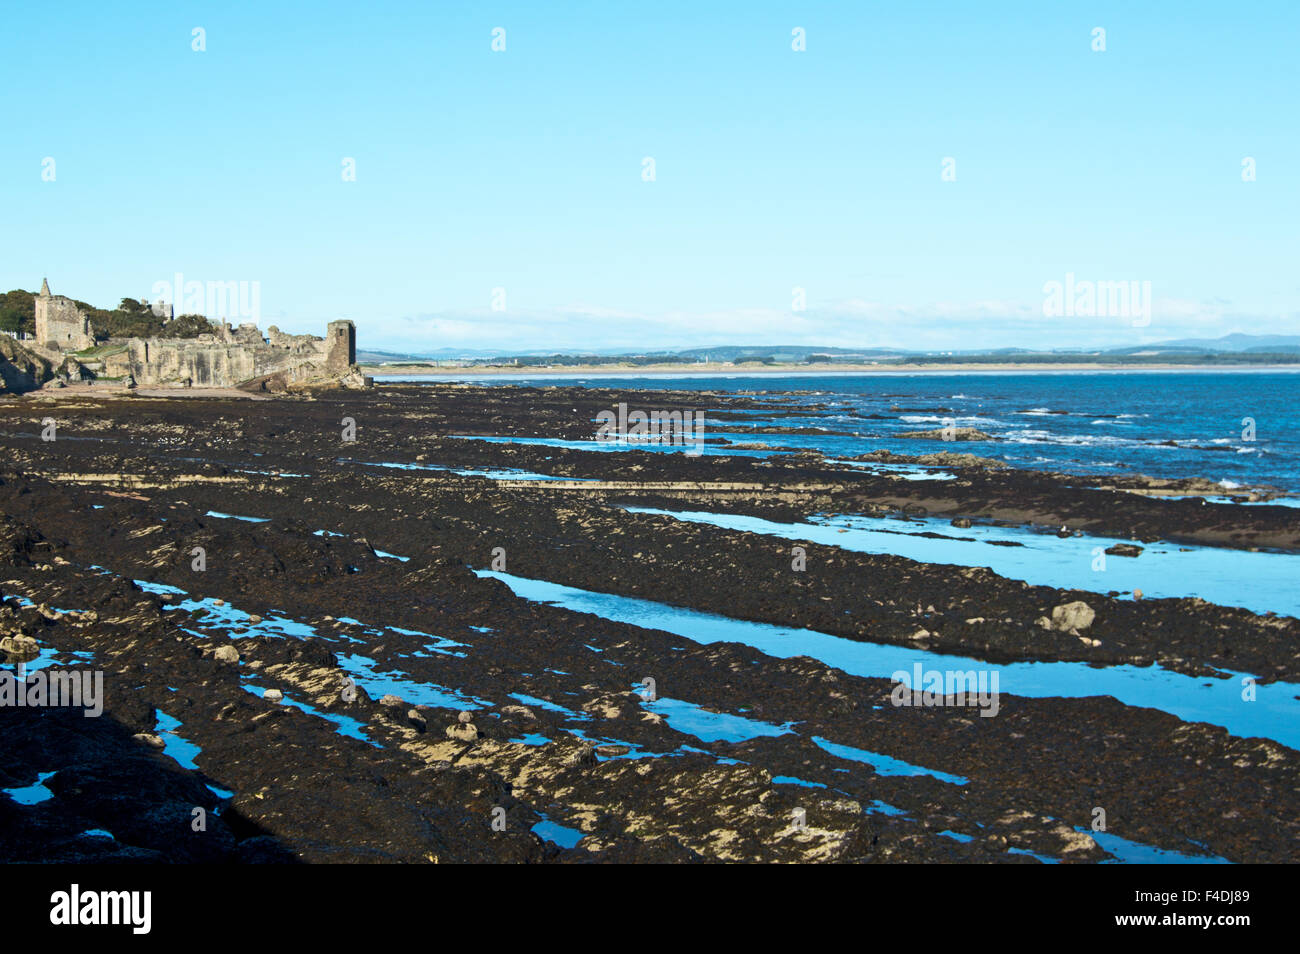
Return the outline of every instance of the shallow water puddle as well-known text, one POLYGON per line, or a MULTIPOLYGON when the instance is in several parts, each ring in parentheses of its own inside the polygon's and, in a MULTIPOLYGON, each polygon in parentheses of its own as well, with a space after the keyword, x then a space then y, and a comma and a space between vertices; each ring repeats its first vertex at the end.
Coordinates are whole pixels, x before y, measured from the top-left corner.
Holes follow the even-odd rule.
MULTIPOLYGON (((348 716, 320 710, 309 704, 295 700, 290 694, 284 692, 278 704, 287 705, 332 723, 336 726, 336 730, 339 734, 365 742, 373 747, 382 749, 384 747, 363 734, 365 724, 348 716)), ((255 684, 251 678, 241 683, 241 688, 253 695, 262 698, 265 690, 255 684)))
POLYGON ((233 519, 253 523, 265 523, 270 521, 270 518, 261 518, 229 514, 210 510, 204 515, 216 518, 225 519, 233 519))
POLYGON ((62 668, 93 661, 95 653, 88 651, 65 651, 52 647, 41 647, 36 658, 18 663, 16 677, 21 678, 27 673, 57 665, 62 668))
MULTIPOLYGON (((410 656, 427 658, 430 653, 465 658, 466 653, 454 651, 454 648, 470 648, 467 644, 445 637, 439 637, 429 633, 398 626, 373 626, 351 617, 338 617, 337 621, 360 627, 364 636, 374 638, 382 638, 392 633, 423 638, 427 641, 421 649, 410 652, 410 656)), ((366 642, 338 632, 337 635, 352 642, 366 642)), ((480 629, 475 626, 470 629, 480 629)))
MULTIPOLYGON (((223 632, 233 639, 255 636, 306 639, 320 636, 313 626, 287 617, 279 616, 264 618, 259 622, 253 622, 251 615, 224 601, 218 605, 215 598, 206 598, 199 600, 189 598, 167 606, 163 610, 185 610, 192 614, 200 610, 205 611, 194 621, 203 628, 223 632), (247 631, 236 633, 237 628, 247 631)), ((135 581, 141 588, 151 592, 167 592, 183 595, 183 591, 161 585, 135 581)), ((361 641, 342 633, 331 635, 354 642, 361 641)))
MULTIPOLYGON (((164 753, 184 768, 192 770, 199 770, 195 760, 201 752, 201 747, 176 732, 183 723, 161 710, 156 710, 156 722, 154 731, 164 742, 164 753)), ((206 782, 205 786, 221 800, 233 798, 234 792, 206 782)))
POLYGON ((642 702, 642 708, 663 716, 670 727, 707 743, 722 741, 738 743, 761 737, 772 737, 792 733, 789 723, 779 726, 726 713, 710 711, 695 704, 669 698, 660 697, 652 701, 642 702))
POLYGON ((376 672, 376 660, 357 654, 336 654, 342 669, 353 677, 354 681, 374 699, 378 699, 385 695, 399 696, 408 706, 427 705, 442 708, 472 711, 491 706, 492 703, 465 695, 453 689, 435 684, 403 678, 405 674, 398 672, 376 672))
POLYGON ((811 740, 826 752, 844 759, 869 764, 881 776, 901 776, 906 777, 929 776, 949 784, 964 785, 970 783, 968 778, 915 765, 886 755, 832 742, 814 735, 811 740))
POLYGON ((542 819, 530 829, 545 840, 567 849, 575 847, 584 835, 580 830, 564 826, 550 820, 541 812, 542 819))
POLYGON ((681 749, 665 752, 655 752, 643 749, 632 743, 623 740, 606 737, 593 736, 581 729, 565 727, 564 731, 590 744, 597 749, 595 756, 597 761, 620 760, 633 760, 645 758, 666 758, 681 755, 681 749), (602 752, 598 749, 609 746, 621 746, 629 751, 618 753, 602 752))
POLYGON ((1132 841, 1108 832, 1094 831, 1084 827, 1076 827, 1076 831, 1089 835, 1105 851, 1115 859, 1106 863, 1145 864, 1231 864, 1228 860, 1211 854, 1193 855, 1147 845, 1132 841))
POLYGON ((164 753, 185 768, 194 770, 198 768, 194 760, 201 752, 200 747, 181 736, 175 730, 181 726, 180 721, 160 710, 156 710, 157 719, 154 731, 164 741, 164 753))
MULTIPOLYGON (((363 655, 335 653, 341 665, 368 694, 377 698, 386 694, 398 695, 412 705, 424 704, 447 708, 478 709, 492 704, 462 694, 450 688, 403 678, 400 672, 376 672, 376 661, 363 655)), ((365 641, 344 633, 333 633, 323 637, 312 626, 287 617, 271 617, 254 624, 250 615, 226 603, 218 605, 210 598, 199 601, 188 599, 166 608, 193 611, 200 608, 209 611, 196 622, 204 628, 223 630, 233 639, 252 636, 311 638, 339 638, 356 643, 365 641), (237 627, 247 628, 248 632, 237 633, 230 631, 237 627)), ((402 627, 372 627, 350 617, 339 617, 338 621, 363 628, 368 637, 381 637, 388 631, 431 640, 422 648, 430 652, 464 657, 463 653, 451 652, 448 647, 459 647, 465 644, 402 627)), ((184 595, 184 591, 174 587, 137 580, 136 584, 148 592, 184 595)), ((350 728, 348 724, 337 721, 346 717, 323 714, 286 698, 286 702, 350 728)), ((416 651, 413 656, 427 656, 428 652, 416 651)))
MULTIPOLYGON (((632 743, 613 738, 592 736, 581 728, 566 726, 561 730, 598 748, 606 746, 620 746, 629 750, 620 754, 595 753, 597 760, 659 758, 680 754, 680 750, 662 753, 645 750, 632 743)), ((511 693, 510 698, 529 706, 557 713, 577 722, 591 722, 589 713, 573 710, 547 700, 522 693, 511 693)), ((508 741, 534 746, 543 745, 551 739, 533 732, 514 738, 508 741)))
POLYGON ((1032 662, 994 666, 981 660, 883 644, 859 642, 819 632, 744 621, 635 598, 594 592, 487 570, 476 570, 476 575, 502 580, 520 597, 623 623, 675 633, 702 644, 724 641, 740 642, 778 659, 806 655, 856 676, 890 678, 896 673, 910 674, 917 663, 926 671, 997 672, 1000 692, 1031 698, 1112 696, 1126 705, 1159 709, 1184 720, 1208 722, 1241 737, 1260 736, 1300 750, 1300 685, 1280 682, 1256 686, 1256 702, 1244 702, 1241 697, 1241 673, 1224 680, 1186 676, 1156 667, 1115 666, 1099 668, 1076 662, 1032 662))
POLYGON ((510 697, 528 706, 534 706, 549 711, 561 714, 578 721, 590 721, 590 715, 575 711, 544 699, 520 693, 511 693, 510 697))
MULTIPOLYGON (((29 673, 56 665, 66 667, 92 661, 95 653, 87 650, 77 651, 66 651, 50 646, 39 646, 35 658, 22 660, 15 664, 15 678, 24 680, 29 673)), ((38 605, 21 594, 0 594, 0 601, 13 600, 26 609, 38 605)), ((58 612, 67 613, 78 611, 56 608, 58 612)))
MULTIPOLYGON (((223 600, 218 604, 215 598, 187 599, 164 607, 164 611, 180 609, 193 613, 199 610, 205 611, 195 622, 202 627, 222 632, 234 639, 251 636, 338 639, 361 644, 365 641, 342 632, 332 632, 323 636, 313 626, 285 616, 273 616, 262 618, 260 622, 253 622, 250 614, 223 600), (234 632, 244 628, 248 632, 234 632)), ((424 648, 442 653, 446 647, 465 645, 454 641, 398 627, 376 628, 349 617, 340 617, 338 621, 365 628, 367 635, 380 636, 389 631, 412 635, 426 636, 434 641, 424 648)), ((168 585, 135 580, 133 582, 145 592, 186 596, 186 591, 168 585)))
POLYGON ((1144 550, 1137 558, 1105 555, 1105 571, 1093 571, 1098 549, 1132 541, 1089 536, 1063 538, 1022 528, 975 526, 958 530, 940 519, 911 520, 850 516, 820 518, 808 523, 780 523, 750 516, 694 511, 676 511, 628 506, 626 512, 666 516, 686 522, 817 543, 853 552, 899 556, 925 563, 987 567, 1004 578, 1059 588, 1097 592, 1142 590, 1147 598, 1198 597, 1223 606, 1239 606, 1255 611, 1300 616, 1300 588, 1294 585, 1300 570, 1300 555, 1203 547, 1182 547, 1169 543, 1143 544, 1144 550))
MULTIPOLYGON (((643 701, 642 707, 663 716, 670 728, 689 734, 706 743, 722 741, 735 744, 758 738, 794 734, 791 723, 777 725, 722 712, 707 710, 698 705, 680 700, 661 697, 653 701, 643 701)), ((969 779, 914 765, 885 755, 831 742, 818 736, 811 736, 811 740, 826 752, 845 759, 870 764, 877 773, 883 776, 909 776, 928 775, 951 784, 966 785, 969 779)), ((819 783, 805 782, 795 779, 794 783, 815 787, 827 787, 819 783)))
MULTIPOLYGON (((644 451, 667 453, 681 453, 688 452, 702 456, 728 456, 767 457, 779 452, 775 450, 737 449, 727 445, 703 444, 698 447, 692 444, 674 444, 630 441, 621 443, 616 441, 578 440, 551 438, 535 438, 469 435, 448 435, 448 438, 480 441, 489 443, 516 444, 601 452, 644 451)), ((751 438, 743 434, 729 435, 748 442, 751 438)), ((720 437, 724 434, 709 433, 705 438, 720 437)))
POLYGON ((3 793, 19 804, 27 806, 36 805, 53 797, 53 793, 44 785, 45 781, 54 776, 57 772, 43 772, 38 774, 38 781, 32 785, 28 786, 5 789, 0 789, 3 793))

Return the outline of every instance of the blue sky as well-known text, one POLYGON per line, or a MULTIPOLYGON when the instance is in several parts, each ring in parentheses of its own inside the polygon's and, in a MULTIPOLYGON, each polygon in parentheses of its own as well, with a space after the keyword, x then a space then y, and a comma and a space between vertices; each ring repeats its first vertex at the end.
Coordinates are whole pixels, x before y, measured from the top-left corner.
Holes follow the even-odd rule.
POLYGON ((1300 333, 1300 69, 1295 50, 1300 7, 1293 3, 776 3, 508 3, 323 3, 54 3, 7 8, 0 43, 6 125, 0 141, 0 287, 35 289, 47 275, 54 291, 106 306, 172 279, 259 282, 260 324, 313 333, 338 316, 357 321, 361 346, 420 352, 440 348, 657 348, 748 342, 934 348, 1116 344, 1230 333, 1300 333), (1151 318, 1044 316, 1046 282, 1150 281, 1151 318), (793 28, 805 29, 807 51, 791 50, 793 28), (1256 181, 1242 182, 1243 158, 1256 160, 1256 181), (493 28, 505 28, 505 51, 491 50, 493 28), (1105 52, 1093 51, 1093 28, 1105 28, 1105 52), (343 181, 343 159, 355 159, 356 181, 343 181), (955 181, 942 180, 944 158, 955 159, 955 181), (193 29, 203 28, 206 51, 193 51, 193 29), (643 180, 643 159, 655 159, 655 181, 643 180))

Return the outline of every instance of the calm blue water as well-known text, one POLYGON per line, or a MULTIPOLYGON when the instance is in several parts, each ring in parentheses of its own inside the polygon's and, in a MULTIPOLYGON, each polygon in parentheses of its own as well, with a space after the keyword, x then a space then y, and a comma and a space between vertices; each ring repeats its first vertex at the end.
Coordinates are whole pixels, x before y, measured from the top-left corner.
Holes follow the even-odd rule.
POLYGON ((797 540, 806 540, 855 552, 898 555, 923 563, 986 567, 1002 577, 1059 588, 1128 593, 1141 588, 1147 598, 1198 597, 1217 604, 1300 617, 1300 590, 1294 585, 1300 570, 1300 555, 1169 544, 1145 544, 1138 558, 1105 556, 1096 552, 1123 540, 1088 535, 1063 538, 1018 527, 977 526, 958 530, 942 519, 901 520, 856 516, 817 518, 807 523, 780 523, 746 515, 624 506, 628 512, 670 516, 679 520, 797 540), (1009 542, 1021 544, 1014 547, 998 545, 1009 542))
MULTIPOLYGON (((881 448, 908 455, 955 449, 1003 460, 1014 466, 1090 474, 1141 473, 1166 477, 1198 476, 1246 485, 1266 484, 1300 493, 1300 424, 1294 412, 1300 405, 1300 373, 1289 371, 1110 372, 798 374, 670 376, 618 374, 565 377, 547 375, 496 377, 438 375, 383 379, 431 382, 465 380, 487 385, 583 385, 637 390, 764 391, 808 391, 796 403, 828 405, 827 410, 777 420, 756 412, 752 422, 820 426, 850 435, 747 435, 744 426, 709 427, 710 436, 731 434, 740 439, 818 449, 830 456, 850 456, 881 448), (954 444, 898 438, 899 432, 940 428, 947 424, 980 429, 999 440, 954 444), (1255 441, 1243 440, 1244 417, 1255 420, 1255 441), (884 415, 886 420, 863 419, 868 414, 884 415)), ((646 395, 646 410, 654 409, 653 397, 646 395)), ((711 409, 706 396, 700 409, 711 409)))
POLYGON ((775 658, 811 657, 852 675, 908 680, 907 675, 918 662, 924 671, 997 671, 1000 692, 1032 698, 1110 696, 1129 706, 1160 709, 1185 721, 1198 721, 1221 726, 1237 737, 1264 737, 1293 748, 1300 748, 1300 684, 1280 682, 1257 686, 1254 702, 1242 698, 1243 673, 1230 672, 1224 679, 1187 676, 1155 666, 1139 667, 1128 665, 1097 667, 1078 662, 1025 662, 994 665, 972 658, 889 644, 862 642, 810 630, 745 621, 637 598, 585 590, 494 571, 476 570, 476 575, 501 580, 518 596, 619 622, 678 634, 699 643, 738 642, 775 658))

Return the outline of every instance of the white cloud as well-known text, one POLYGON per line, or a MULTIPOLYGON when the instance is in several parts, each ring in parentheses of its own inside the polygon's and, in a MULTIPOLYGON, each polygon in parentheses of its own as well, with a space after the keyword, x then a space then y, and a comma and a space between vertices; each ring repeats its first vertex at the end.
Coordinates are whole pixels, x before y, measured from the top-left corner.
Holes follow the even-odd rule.
POLYGON ((1042 349, 1117 346, 1188 337, 1215 337, 1235 332, 1251 334, 1294 334, 1300 329, 1296 314, 1252 314, 1234 309, 1229 302, 1155 297, 1149 325, 1134 326, 1131 319, 1116 317, 1045 317, 1042 303, 1008 300, 941 301, 907 306, 863 299, 812 303, 802 312, 757 308, 694 311, 678 309, 654 314, 584 303, 555 309, 495 312, 485 309, 361 320, 362 347, 421 353, 441 349, 572 352, 605 350, 650 351, 725 345, 805 345, 856 348, 878 347, 947 350, 1011 347, 1042 349))

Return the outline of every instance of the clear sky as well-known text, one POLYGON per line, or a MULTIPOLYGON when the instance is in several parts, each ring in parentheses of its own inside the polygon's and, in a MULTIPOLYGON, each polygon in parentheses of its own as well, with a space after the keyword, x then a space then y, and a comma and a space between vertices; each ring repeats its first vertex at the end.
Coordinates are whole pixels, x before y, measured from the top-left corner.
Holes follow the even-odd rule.
POLYGON ((1187 336, 1300 331, 1300 3, 1280 2, 815 2, 401 2, 53 3, 7 4, 0 36, 4 133, 0 138, 0 287, 36 289, 46 275, 54 291, 107 307, 173 280, 259 282, 261 326, 320 333, 327 319, 353 318, 362 348, 644 349, 732 343, 947 348, 1129 344, 1187 336), (1046 283, 1074 280, 1151 282, 1150 323, 1112 315, 1044 315, 1046 283), (805 30, 806 51, 792 50, 794 28, 805 30), (1093 50, 1095 27, 1105 28, 1105 52, 1093 50), (1242 181, 1245 158, 1255 159, 1255 181, 1242 181), (492 51, 496 27, 505 29, 505 51, 492 51), (344 159, 355 159, 355 181, 344 181, 344 159))

